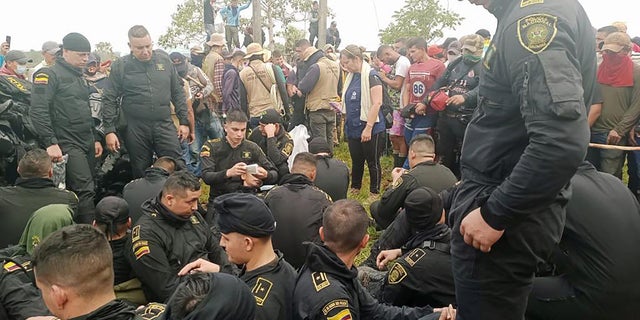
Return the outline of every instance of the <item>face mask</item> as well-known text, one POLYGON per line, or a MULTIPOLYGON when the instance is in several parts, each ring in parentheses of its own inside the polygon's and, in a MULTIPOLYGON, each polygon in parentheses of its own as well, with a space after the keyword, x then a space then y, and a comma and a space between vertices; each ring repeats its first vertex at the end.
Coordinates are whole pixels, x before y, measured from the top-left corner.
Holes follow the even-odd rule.
POLYGON ((624 57, 628 55, 625 54, 617 53, 606 51, 602 54, 603 60, 607 62, 607 63, 618 64, 622 63, 624 57))
POLYGON ((476 56, 471 54, 464 54, 463 57, 463 61, 467 62, 468 63, 475 63, 479 62, 481 58, 480 56, 476 56))
POLYGON ((91 72, 91 71, 88 70, 90 69, 84 69, 84 73, 89 76, 94 76, 96 73, 96 71, 91 72))
POLYGON ((448 61, 451 62, 455 61, 455 60, 461 56, 457 55, 454 55, 448 54, 447 57, 448 57, 448 61))
POLYGON ((178 74, 180 77, 185 78, 187 73, 187 71, 185 70, 181 71, 179 71, 178 74))
POLYGON ((26 65, 18 65, 16 71, 16 73, 20 75, 24 74, 27 70, 27 69, 26 65))

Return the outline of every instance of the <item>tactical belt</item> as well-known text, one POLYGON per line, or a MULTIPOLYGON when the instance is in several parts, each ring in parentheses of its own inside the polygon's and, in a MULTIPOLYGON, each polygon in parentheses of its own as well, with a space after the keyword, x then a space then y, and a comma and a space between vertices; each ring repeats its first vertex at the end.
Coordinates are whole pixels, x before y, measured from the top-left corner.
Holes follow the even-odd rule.
POLYGON ((446 243, 438 242, 430 240, 428 240, 423 242, 422 247, 430 250, 434 250, 442 252, 448 254, 450 254, 450 245, 446 243))

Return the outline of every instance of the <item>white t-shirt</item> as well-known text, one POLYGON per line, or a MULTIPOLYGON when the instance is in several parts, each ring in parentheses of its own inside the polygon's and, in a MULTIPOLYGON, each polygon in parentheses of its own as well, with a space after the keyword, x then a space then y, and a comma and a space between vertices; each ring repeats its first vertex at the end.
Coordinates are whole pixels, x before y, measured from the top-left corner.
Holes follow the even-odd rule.
MULTIPOLYGON (((401 55, 399 59, 396 62, 394 66, 395 66, 395 76, 400 76, 404 78, 406 80, 411 63, 407 57, 401 55)), ((404 95, 405 87, 404 82, 401 87, 400 98, 400 104, 403 104, 402 103, 402 98, 404 95)), ((404 106, 400 105, 400 108, 404 106)))

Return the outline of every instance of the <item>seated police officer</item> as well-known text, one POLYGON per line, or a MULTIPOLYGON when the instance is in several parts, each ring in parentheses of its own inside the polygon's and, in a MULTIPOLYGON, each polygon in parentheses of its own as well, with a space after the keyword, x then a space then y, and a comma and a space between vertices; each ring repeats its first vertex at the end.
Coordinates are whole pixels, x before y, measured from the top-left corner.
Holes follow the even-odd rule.
POLYGON ((449 227, 444 224, 445 219, 441 197, 430 188, 422 187, 411 192, 405 201, 405 216, 411 231, 409 239, 402 248, 382 251, 377 258, 378 268, 381 270, 388 266, 388 262, 395 260, 395 264, 390 269, 385 280, 380 297, 381 302, 399 306, 406 305, 406 306, 443 305, 455 304, 455 294, 449 249, 450 233, 449 227))
POLYGON ((300 271, 296 284, 293 301, 294 315, 293 319, 418 319, 445 319, 451 316, 452 309, 447 308, 441 314, 435 313, 430 306, 415 308, 390 306, 378 303, 366 290, 357 279, 357 270, 354 264, 355 258, 366 245, 369 239, 367 232, 369 218, 364 208, 357 202, 353 200, 340 200, 331 205, 325 212, 323 218, 323 225, 319 231, 324 244, 307 243, 307 256, 305 265, 300 271))
POLYGON ((276 109, 268 109, 259 117, 259 126, 252 131, 248 139, 258 145, 277 169, 279 179, 282 179, 285 175, 289 173, 288 160, 293 150, 293 140, 283 127, 282 122, 282 118, 276 109))
POLYGON ((162 302, 166 301, 173 292, 179 283, 178 272, 185 265, 200 258, 210 260, 226 268, 227 264, 226 258, 218 244, 214 242, 212 232, 202 216, 197 211, 201 185, 197 177, 187 171, 178 171, 168 178, 161 192, 156 198, 150 199, 142 205, 143 214, 132 229, 131 241, 127 243, 127 257, 136 275, 141 282, 145 295, 149 301, 162 302))
POLYGON ((130 216, 133 222, 137 222, 137 220, 142 214, 142 210, 141 205, 148 199, 156 197, 160 192, 170 174, 177 170, 177 164, 174 158, 166 156, 157 159, 152 166, 146 169, 144 173, 144 177, 133 180, 125 185, 123 191, 123 198, 127 201, 130 212, 130 216))
POLYGON ((347 193, 349 186, 350 176, 348 167, 343 161, 334 158, 329 145, 325 139, 320 137, 316 137, 311 140, 308 145, 310 153, 315 154, 318 160, 316 168, 317 172, 314 184, 329 195, 333 201, 335 201, 347 198, 347 193))

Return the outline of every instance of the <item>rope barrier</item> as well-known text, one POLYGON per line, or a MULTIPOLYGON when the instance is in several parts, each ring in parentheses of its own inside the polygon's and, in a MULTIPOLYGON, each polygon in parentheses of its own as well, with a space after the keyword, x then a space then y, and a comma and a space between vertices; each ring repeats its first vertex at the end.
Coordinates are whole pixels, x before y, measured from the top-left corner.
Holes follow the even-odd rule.
POLYGON ((610 150, 629 151, 640 151, 640 146, 627 146, 609 145, 605 144, 589 143, 589 147, 594 148, 610 150))

